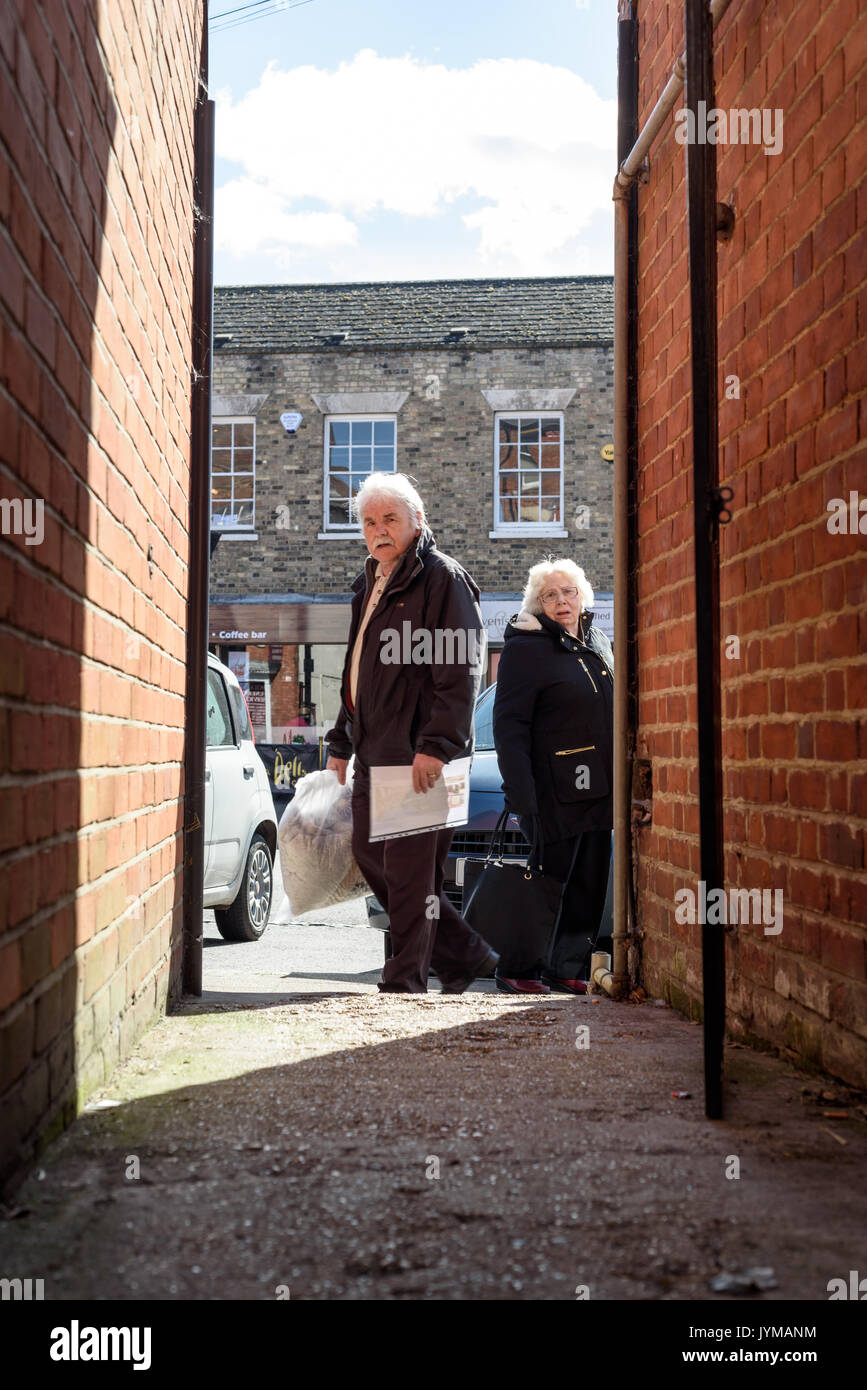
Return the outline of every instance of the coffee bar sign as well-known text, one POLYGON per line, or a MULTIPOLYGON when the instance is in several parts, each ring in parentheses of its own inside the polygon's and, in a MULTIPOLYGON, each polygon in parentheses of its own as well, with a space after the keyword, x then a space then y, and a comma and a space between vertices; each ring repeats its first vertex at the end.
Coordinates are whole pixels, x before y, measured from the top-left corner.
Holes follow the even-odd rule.
POLYGON ((244 645, 295 645, 316 643, 345 645, 349 633, 351 617, 351 604, 345 599, 305 600, 253 603, 211 603, 209 610, 209 642, 244 645))

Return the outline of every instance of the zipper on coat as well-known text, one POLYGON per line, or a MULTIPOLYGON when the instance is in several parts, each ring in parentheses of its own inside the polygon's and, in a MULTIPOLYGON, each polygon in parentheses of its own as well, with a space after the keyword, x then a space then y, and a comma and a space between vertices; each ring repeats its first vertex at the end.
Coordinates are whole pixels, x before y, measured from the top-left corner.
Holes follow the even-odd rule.
POLYGON ((563 756, 570 755, 586 751, 594 751, 597 745, 588 745, 582 747, 564 750, 558 750, 555 752, 555 756, 563 756))
POLYGON ((590 681, 595 693, 598 693, 598 688, 583 658, 579 658, 579 661, 590 681))
POLYGON ((599 659, 603 669, 602 674, 609 676, 613 679, 613 674, 601 653, 597 651, 595 647, 589 647, 587 643, 582 644, 590 650, 593 650, 595 654, 599 659))

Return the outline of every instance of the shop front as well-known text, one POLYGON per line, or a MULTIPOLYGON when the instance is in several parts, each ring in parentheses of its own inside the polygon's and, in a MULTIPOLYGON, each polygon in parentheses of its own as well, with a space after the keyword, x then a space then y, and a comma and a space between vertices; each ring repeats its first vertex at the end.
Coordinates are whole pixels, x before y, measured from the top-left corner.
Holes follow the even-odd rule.
POLYGON ((278 744, 316 743, 332 724, 339 708, 341 675, 350 619, 350 594, 322 600, 301 596, 211 602, 209 617, 209 648, 234 672, 245 692, 256 741, 278 744))
MULTIPOLYGON (((323 765, 327 752, 322 739, 334 723, 340 707, 340 685, 350 624, 351 594, 324 597, 297 595, 215 600, 209 609, 209 649, 233 670, 245 694, 257 746, 271 772, 275 801, 290 797, 299 777, 323 765)), ((482 594, 480 602, 487 643, 482 689, 495 681, 505 627, 520 607, 520 593, 482 594)), ((613 636, 612 595, 598 594, 596 603, 597 623, 613 636)))
POLYGON ((350 594, 321 599, 300 595, 214 601, 209 609, 209 649, 234 672, 245 695, 258 751, 269 771, 277 811, 292 797, 299 778, 323 766, 328 754, 322 737, 333 725, 340 706, 340 682, 349 628, 350 594))

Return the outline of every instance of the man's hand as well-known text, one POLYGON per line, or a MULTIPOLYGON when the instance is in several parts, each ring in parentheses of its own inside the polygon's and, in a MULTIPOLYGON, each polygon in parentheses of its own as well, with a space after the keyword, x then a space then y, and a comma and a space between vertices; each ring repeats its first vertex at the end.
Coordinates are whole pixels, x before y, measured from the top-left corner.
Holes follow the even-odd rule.
POLYGON ((426 794, 439 778, 444 763, 435 757, 419 753, 415 755, 412 766, 412 779, 415 792, 426 794))
POLYGON ((340 786, 346 785, 346 771, 349 760, 329 756, 327 761, 325 770, 330 770, 336 772, 340 786))

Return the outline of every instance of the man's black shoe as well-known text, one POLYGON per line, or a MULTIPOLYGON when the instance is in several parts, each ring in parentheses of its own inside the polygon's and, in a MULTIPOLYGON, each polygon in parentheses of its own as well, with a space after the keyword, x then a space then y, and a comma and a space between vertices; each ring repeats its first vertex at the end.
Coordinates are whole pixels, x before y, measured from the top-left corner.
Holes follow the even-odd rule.
POLYGON ((462 994, 477 978, 487 978, 494 974, 500 958, 499 954, 491 950, 487 950, 485 955, 469 973, 444 979, 441 983, 441 994, 462 994))

